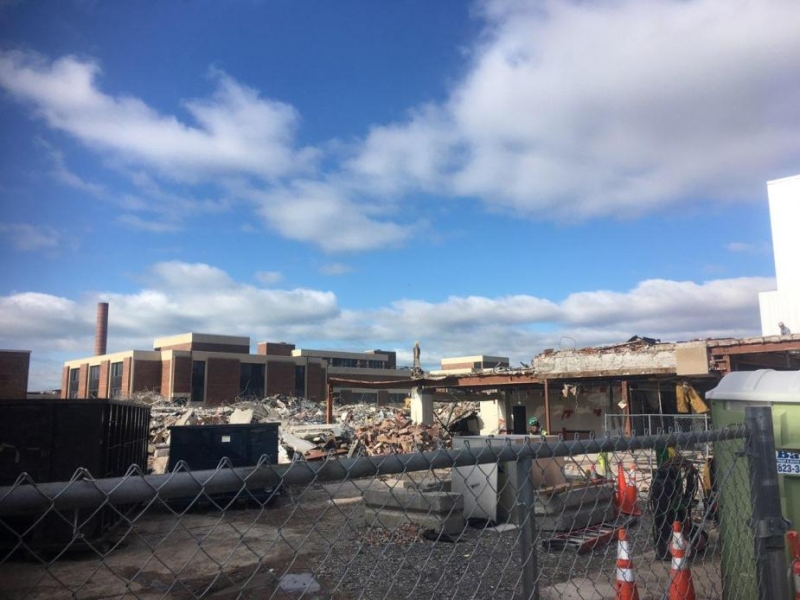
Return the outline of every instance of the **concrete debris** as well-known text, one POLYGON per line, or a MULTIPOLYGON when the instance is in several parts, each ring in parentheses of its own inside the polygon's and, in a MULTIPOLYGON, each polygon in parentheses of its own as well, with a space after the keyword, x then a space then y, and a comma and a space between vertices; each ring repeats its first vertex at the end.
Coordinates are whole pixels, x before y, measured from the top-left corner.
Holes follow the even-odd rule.
POLYGON ((279 463, 295 460, 322 460, 333 455, 348 457, 427 451, 449 446, 450 439, 462 426, 448 432, 448 427, 466 419, 474 419, 479 407, 477 402, 459 402, 437 403, 434 410, 436 424, 429 426, 412 424, 408 408, 393 406, 378 406, 374 404, 356 404, 338 405, 334 407, 335 424, 325 424, 325 404, 304 398, 273 396, 260 399, 241 400, 229 405, 214 407, 187 406, 186 403, 172 402, 155 394, 138 394, 135 399, 151 405, 151 416, 149 448, 150 459, 148 465, 152 472, 164 472, 168 460, 169 426, 265 423, 279 423, 279 463))

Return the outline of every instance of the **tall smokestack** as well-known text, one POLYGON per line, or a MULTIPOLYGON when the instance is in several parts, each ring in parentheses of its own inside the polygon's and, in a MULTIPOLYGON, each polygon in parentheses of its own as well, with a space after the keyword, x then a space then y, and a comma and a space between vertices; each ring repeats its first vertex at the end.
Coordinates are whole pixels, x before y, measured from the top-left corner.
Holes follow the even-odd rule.
POLYGON ((106 354, 107 348, 108 322, 108 318, 109 304, 105 302, 100 302, 97 306, 94 353, 96 355, 102 355, 106 354))

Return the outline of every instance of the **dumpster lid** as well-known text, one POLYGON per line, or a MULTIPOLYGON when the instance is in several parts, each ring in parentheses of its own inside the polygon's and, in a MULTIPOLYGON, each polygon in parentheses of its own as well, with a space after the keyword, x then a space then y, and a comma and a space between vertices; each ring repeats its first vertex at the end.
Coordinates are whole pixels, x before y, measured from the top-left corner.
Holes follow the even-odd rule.
POLYGON ((751 401, 774 402, 778 403, 793 402, 800 403, 800 371, 777 371, 769 369, 762 370, 734 372, 724 376, 716 387, 705 394, 706 399, 719 400, 751 401))

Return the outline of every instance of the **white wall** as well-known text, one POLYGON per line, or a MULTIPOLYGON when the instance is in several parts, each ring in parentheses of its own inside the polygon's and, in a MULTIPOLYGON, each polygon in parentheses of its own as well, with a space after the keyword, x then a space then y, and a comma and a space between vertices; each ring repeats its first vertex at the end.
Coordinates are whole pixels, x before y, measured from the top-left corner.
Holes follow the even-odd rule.
POLYGON ((767 183, 770 213, 773 249, 777 284, 777 291, 760 293, 759 299, 762 329, 762 335, 779 335, 778 325, 781 321, 791 329, 793 333, 800 333, 800 175, 791 177, 773 181, 767 183))
POLYGON ((800 233, 800 175, 767 183, 768 190, 772 236, 777 282, 777 287, 779 291, 795 288, 800 289, 800 233))

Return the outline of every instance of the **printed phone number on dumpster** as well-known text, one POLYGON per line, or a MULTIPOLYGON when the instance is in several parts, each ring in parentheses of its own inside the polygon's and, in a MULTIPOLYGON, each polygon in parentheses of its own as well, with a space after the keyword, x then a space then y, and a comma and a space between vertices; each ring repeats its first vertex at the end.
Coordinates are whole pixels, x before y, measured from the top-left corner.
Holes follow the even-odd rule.
POLYGON ((776 451, 777 471, 780 474, 791 474, 800 475, 800 453, 783 451, 776 451))

